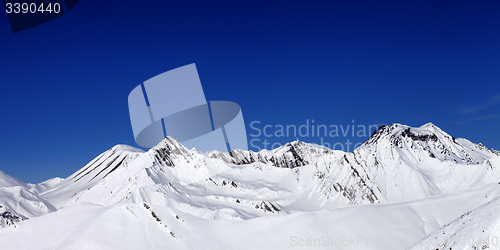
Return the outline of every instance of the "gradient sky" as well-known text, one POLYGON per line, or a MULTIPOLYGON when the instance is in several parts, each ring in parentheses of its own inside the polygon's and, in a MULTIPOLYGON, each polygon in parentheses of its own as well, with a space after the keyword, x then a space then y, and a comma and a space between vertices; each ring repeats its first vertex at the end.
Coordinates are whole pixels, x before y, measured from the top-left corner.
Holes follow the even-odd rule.
MULTIPOLYGON (((129 92, 140 83, 163 72, 192 63, 196 63, 207 100, 224 100, 236 102, 241 106, 250 140, 256 139, 279 143, 295 140, 297 137, 253 137, 257 132, 249 126, 252 121, 261 121, 254 126, 262 128, 266 125, 303 125, 308 120, 317 124, 345 126, 400 123, 417 127, 431 121, 451 135, 500 149, 500 5, 496 3, 445 1, 384 1, 383 5, 375 1, 349 1, 349 5, 325 1, 97 1, 82 0, 75 8, 61 17, 40 26, 13 34, 6 14, 0 15, 0 80, 2 88, 0 102, 0 170, 25 182, 35 183, 54 177, 66 177, 80 168, 99 154, 117 144, 137 146, 134 141, 128 112, 127 99, 129 92)), ((367 137, 340 137, 323 139, 330 143, 363 142, 367 137)), ((308 136, 300 140, 319 143, 319 138, 308 136)))

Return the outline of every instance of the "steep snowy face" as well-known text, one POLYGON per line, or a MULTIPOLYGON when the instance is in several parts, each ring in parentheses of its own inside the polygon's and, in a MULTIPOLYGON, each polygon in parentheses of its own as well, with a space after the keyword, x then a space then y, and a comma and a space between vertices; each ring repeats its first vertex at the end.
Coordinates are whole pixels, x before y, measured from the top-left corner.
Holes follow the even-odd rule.
POLYGON ((436 126, 431 123, 428 123, 418 128, 413 128, 400 124, 396 124, 380 127, 361 147, 373 148, 372 145, 378 145, 388 143, 391 147, 398 148, 409 158, 413 160, 423 161, 427 157, 435 158, 441 161, 451 161, 460 164, 467 164, 469 165, 481 163, 486 160, 500 155, 500 152, 491 149, 489 150, 481 144, 475 144, 465 139, 459 138, 457 139, 449 135, 436 126))
POLYGON ((124 165, 133 160, 144 151, 125 145, 117 145, 105 152, 100 155, 84 167, 79 171, 68 177, 65 181, 66 183, 72 181, 75 183, 79 182, 88 183, 92 183, 108 175, 124 164, 124 165))
MULTIPOLYGON (((98 156, 75 173, 63 180, 49 180, 42 185, 35 186, 31 188, 40 191, 40 196, 48 200, 57 207, 65 206, 79 200, 81 196, 87 193, 96 193, 93 199, 98 199, 106 193, 112 192, 115 187, 108 187, 112 190, 91 190, 94 188, 103 184, 104 180, 111 174, 116 171, 123 168, 127 168, 128 164, 144 153, 142 150, 125 145, 117 145, 98 156), (101 192, 104 194, 97 194, 101 192)), ((89 202, 96 202, 90 199, 89 202)))
POLYGON ((364 171, 374 180, 374 184, 380 189, 385 199, 390 202, 398 202, 424 198, 432 196, 451 193, 496 182, 499 177, 498 166, 492 166, 490 159, 498 158, 498 151, 490 150, 480 144, 475 144, 465 139, 457 139, 450 136, 432 124, 428 123, 418 128, 412 128, 408 126, 397 124, 381 127, 366 141, 358 148, 351 153, 351 158, 356 159, 352 164, 354 168, 364 171))

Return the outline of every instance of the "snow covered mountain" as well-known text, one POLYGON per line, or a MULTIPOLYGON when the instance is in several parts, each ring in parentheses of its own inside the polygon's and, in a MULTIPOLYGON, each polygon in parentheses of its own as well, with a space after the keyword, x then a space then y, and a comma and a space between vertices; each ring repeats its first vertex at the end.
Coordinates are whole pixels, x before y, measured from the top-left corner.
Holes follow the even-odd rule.
MULTIPOLYGON (((261 237, 280 229, 268 225, 275 223, 291 227, 281 232, 279 240, 264 238, 277 249, 286 249, 303 238, 312 238, 324 235, 348 237, 348 231, 357 236, 357 231, 373 237, 391 237, 395 239, 421 239, 467 212, 492 200, 500 194, 500 153, 464 139, 454 138, 430 123, 417 128, 396 124, 381 127, 366 141, 352 152, 332 150, 321 146, 295 141, 276 149, 257 152, 238 150, 223 152, 214 151, 203 153, 196 149, 188 149, 169 136, 147 152, 125 145, 118 145, 98 156, 81 169, 65 179, 56 178, 39 184, 25 184, 0 172, 0 206, 5 207, 2 225, 13 225, 35 229, 50 221, 57 221, 66 227, 77 228, 86 232, 95 226, 83 218, 97 216, 106 222, 124 225, 121 221, 127 218, 137 228, 147 227, 153 234, 145 237, 163 237, 164 230, 169 237, 158 240, 158 245, 147 245, 155 249, 172 244, 178 249, 193 248, 197 244, 204 246, 210 242, 219 250, 222 246, 235 246, 249 240, 235 235, 235 241, 228 243, 206 231, 207 237, 193 243, 180 242, 197 236, 191 233, 206 229, 218 230, 222 227, 228 228, 230 235, 232 226, 255 237, 261 237), (413 224, 402 231, 391 215, 413 224), (297 225, 298 221, 316 229, 306 233, 297 225), (323 221, 333 222, 332 217, 346 227, 322 225, 323 221), (79 214, 85 214, 79 219, 68 219, 79 214), (247 227, 259 227, 261 231, 253 231, 247 227), (386 220, 376 220, 374 216, 380 216, 386 220), (437 208, 433 212, 426 208, 437 208), (381 232, 378 227, 387 229, 381 232)), ((91 238, 87 239, 66 235, 65 242, 46 249, 70 249, 78 242, 85 241, 89 244, 99 244, 91 238)), ((18 233, 14 227, 0 229, 0 242, 18 233)), ((405 249, 392 245, 382 249, 405 249)), ((341 246, 337 249, 349 249, 353 246, 341 246)), ((133 233, 121 228, 123 234, 133 233)), ((363 249, 378 249, 372 245, 363 249)), ((22 247, 16 243, 10 247, 22 247)), ((23 237, 34 237, 23 233, 23 237)))
POLYGON ((456 139, 429 122, 419 128, 411 128, 407 126, 396 124, 381 127, 364 143, 350 154, 346 154, 344 164, 349 164, 370 181, 379 189, 383 196, 381 199, 390 202, 399 202, 425 198, 432 196, 452 193, 496 182, 499 177, 498 167, 493 167, 490 160, 498 158, 500 152, 493 150, 489 150, 481 144, 475 144, 465 139, 456 139))
POLYGON ((29 184, 25 184, 14 178, 9 176, 1 171, 0 172, 0 226, 10 225, 17 221, 21 221, 30 218, 39 216, 57 210, 48 201, 38 196, 38 191, 43 189, 46 186, 58 179, 54 179, 35 185, 29 184))

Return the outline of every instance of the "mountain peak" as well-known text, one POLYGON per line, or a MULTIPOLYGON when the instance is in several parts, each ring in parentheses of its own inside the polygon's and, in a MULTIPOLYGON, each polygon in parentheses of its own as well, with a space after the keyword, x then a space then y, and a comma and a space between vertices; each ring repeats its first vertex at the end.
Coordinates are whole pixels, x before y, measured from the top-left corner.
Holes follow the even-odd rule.
POLYGON ((452 161, 465 164, 477 164, 496 155, 493 151, 489 150, 485 147, 471 142, 465 139, 457 139, 451 136, 435 125, 429 122, 419 127, 412 127, 400 124, 383 125, 376 130, 369 139, 366 140, 359 148, 377 148, 377 145, 391 145, 403 150, 414 157, 418 156, 417 158, 421 160, 421 152, 432 158, 436 158, 442 161, 452 161))
POLYGON ((117 151, 124 152, 122 151, 129 152, 145 152, 144 150, 137 148, 124 144, 118 144, 114 146, 109 150, 113 151, 117 151))
POLYGON ((171 154, 186 154, 190 151, 188 149, 178 141, 172 137, 171 136, 167 136, 154 147, 152 149, 156 151, 161 149, 169 151, 166 153, 171 154))
POLYGON ((379 140, 383 137, 388 137, 393 139, 403 137, 408 137, 414 140, 424 140, 431 139, 436 140, 438 136, 452 139, 454 138, 448 135, 448 134, 432 123, 429 122, 417 128, 404 125, 396 123, 389 125, 383 125, 373 132, 372 136, 366 141, 373 142, 379 140))
POLYGON ((426 127, 439 128, 431 122, 429 122, 425 124, 420 127, 421 128, 428 128, 426 127))

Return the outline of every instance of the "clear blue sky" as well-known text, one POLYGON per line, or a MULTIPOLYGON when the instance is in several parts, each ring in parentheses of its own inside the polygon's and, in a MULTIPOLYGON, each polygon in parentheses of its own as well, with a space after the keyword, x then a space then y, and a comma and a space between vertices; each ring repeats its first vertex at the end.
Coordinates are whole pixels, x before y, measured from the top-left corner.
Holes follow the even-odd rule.
MULTIPOLYGON (((262 147, 263 140, 282 144, 297 137, 252 137, 258 132, 249 126, 255 120, 254 127, 274 126, 267 133, 276 133, 275 124, 301 126, 307 123, 343 126, 400 123, 417 127, 431 121, 453 136, 468 139, 500 150, 500 5, 493 3, 446 1, 384 1, 384 5, 376 1, 344 1, 350 4, 340 4, 329 1, 108 1, 81 1, 75 8, 63 16, 43 25, 13 35, 6 14, 0 14, 0 80, 2 88, 0 102, 0 170, 25 182, 39 182, 52 177, 66 177, 106 150, 117 144, 135 145, 127 107, 127 96, 135 86, 156 75, 187 64, 196 63, 207 100, 232 100, 241 106, 250 140, 262 147)), ((362 142, 366 137, 339 136, 323 138, 330 143, 362 142)), ((298 139, 319 143, 319 138, 310 136, 298 139)))

